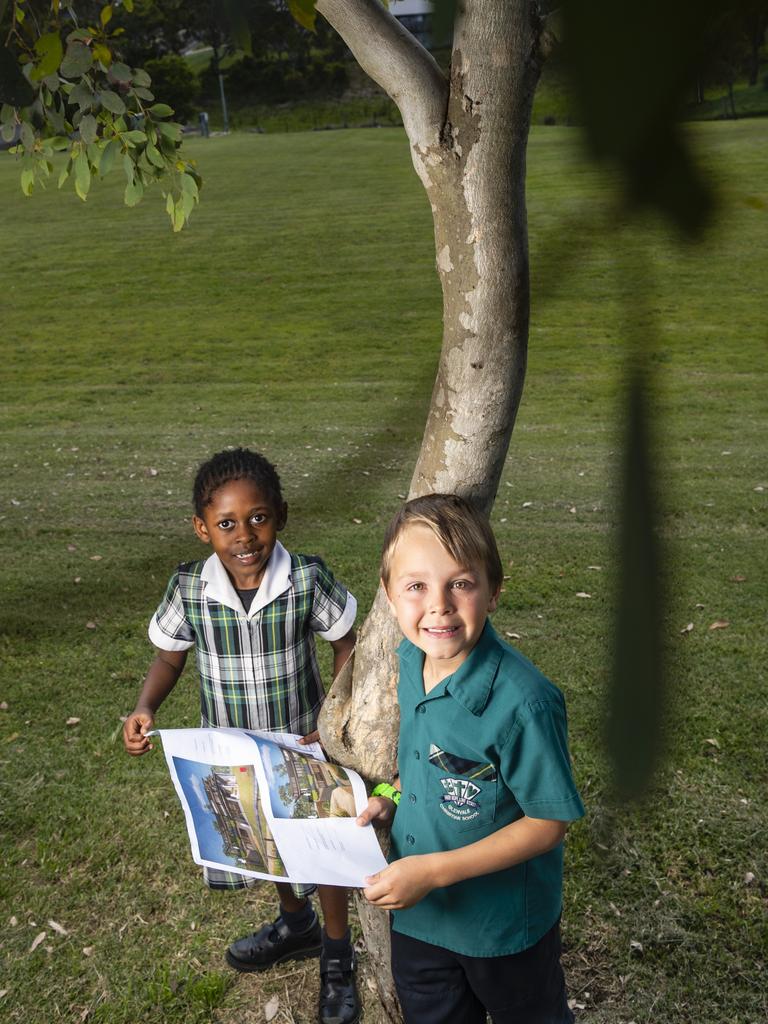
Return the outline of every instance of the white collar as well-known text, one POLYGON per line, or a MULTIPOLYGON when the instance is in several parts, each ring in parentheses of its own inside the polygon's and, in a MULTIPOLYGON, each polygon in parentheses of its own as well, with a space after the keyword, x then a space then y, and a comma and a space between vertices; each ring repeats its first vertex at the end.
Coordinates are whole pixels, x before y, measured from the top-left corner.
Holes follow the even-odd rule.
MULTIPOLYGON (((247 614, 248 619, 289 589, 291 585, 291 556, 278 540, 268 562, 260 585, 247 614)), ((238 612, 243 613, 243 605, 224 566, 218 556, 214 553, 206 560, 201 573, 201 579, 206 585, 204 595, 238 612)))

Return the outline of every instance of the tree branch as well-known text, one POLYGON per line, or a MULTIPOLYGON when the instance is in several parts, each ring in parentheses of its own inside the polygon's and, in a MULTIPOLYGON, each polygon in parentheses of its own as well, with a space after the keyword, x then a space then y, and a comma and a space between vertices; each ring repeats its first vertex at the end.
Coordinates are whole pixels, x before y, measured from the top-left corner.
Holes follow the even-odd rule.
POLYGON ((384 7, 379 0, 318 0, 316 7, 345 41, 363 70, 386 91, 399 108, 411 144, 423 149, 439 143, 447 108, 449 87, 447 79, 432 56, 384 7))

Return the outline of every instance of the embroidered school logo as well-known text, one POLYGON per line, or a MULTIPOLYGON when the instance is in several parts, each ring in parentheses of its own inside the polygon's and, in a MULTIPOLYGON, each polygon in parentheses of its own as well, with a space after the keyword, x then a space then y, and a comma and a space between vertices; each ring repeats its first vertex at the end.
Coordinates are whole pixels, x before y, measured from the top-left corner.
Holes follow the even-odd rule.
POLYGON ((442 778, 440 782, 445 791, 440 800, 440 809, 452 819, 462 821, 470 821, 479 815, 480 805, 474 798, 481 792, 480 788, 468 779, 442 778))

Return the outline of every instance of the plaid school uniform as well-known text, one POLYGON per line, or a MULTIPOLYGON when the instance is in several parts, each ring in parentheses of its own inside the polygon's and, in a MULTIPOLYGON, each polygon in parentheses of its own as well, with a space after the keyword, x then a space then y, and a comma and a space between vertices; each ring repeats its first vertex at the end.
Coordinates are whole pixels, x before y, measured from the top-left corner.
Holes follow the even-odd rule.
MULTIPOLYGON (((149 636, 154 645, 163 650, 195 650, 200 682, 202 727, 227 727, 307 734, 314 730, 324 693, 315 652, 315 634, 329 641, 340 639, 353 627, 357 602, 317 556, 290 554, 278 541, 267 566, 262 582, 247 613, 218 556, 180 565, 171 578, 162 601, 150 623, 149 636)), ((244 888, 256 881, 216 869, 204 868, 206 882, 213 888, 244 888)))

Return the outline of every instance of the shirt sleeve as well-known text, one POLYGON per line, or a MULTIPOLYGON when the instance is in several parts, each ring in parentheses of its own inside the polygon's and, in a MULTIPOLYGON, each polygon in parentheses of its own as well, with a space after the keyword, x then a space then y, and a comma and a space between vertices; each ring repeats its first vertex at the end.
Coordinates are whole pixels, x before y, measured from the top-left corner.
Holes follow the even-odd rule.
POLYGON ((195 642, 195 636, 191 625, 186 616, 180 591, 178 570, 170 579, 164 597, 150 622, 148 631, 151 642, 159 649, 169 651, 183 651, 192 648, 195 642))
POLYGON ((501 752, 500 774, 525 814, 530 817, 564 821, 575 820, 584 814, 584 808, 573 781, 567 742, 567 726, 565 704, 561 697, 560 701, 549 699, 532 702, 520 713, 501 752))
POLYGON ((322 561, 317 561, 312 609, 310 620, 310 628, 325 640, 332 641, 339 639, 346 635, 354 624, 357 608, 356 600, 343 584, 336 580, 332 573, 322 561))

